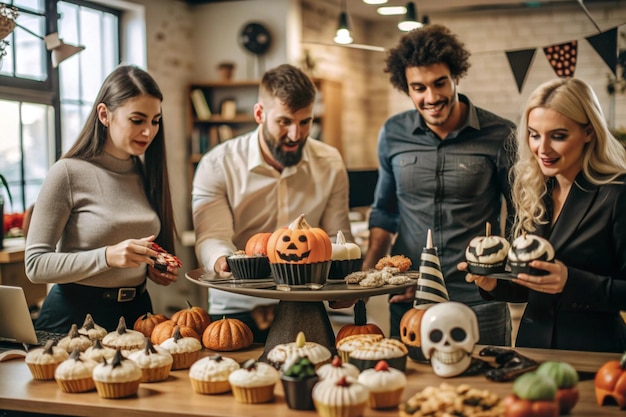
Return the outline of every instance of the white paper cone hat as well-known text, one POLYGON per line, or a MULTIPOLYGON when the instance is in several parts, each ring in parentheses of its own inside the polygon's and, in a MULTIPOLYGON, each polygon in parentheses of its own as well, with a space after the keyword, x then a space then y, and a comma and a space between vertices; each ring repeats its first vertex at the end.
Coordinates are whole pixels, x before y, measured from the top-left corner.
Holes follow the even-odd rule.
POLYGON ((432 233, 429 228, 428 233, 427 244, 421 255, 419 271, 420 273, 417 286, 416 297, 414 304, 416 308, 426 308, 433 304, 443 302, 449 301, 449 297, 447 289, 441 269, 436 247, 433 247, 432 240, 432 233))

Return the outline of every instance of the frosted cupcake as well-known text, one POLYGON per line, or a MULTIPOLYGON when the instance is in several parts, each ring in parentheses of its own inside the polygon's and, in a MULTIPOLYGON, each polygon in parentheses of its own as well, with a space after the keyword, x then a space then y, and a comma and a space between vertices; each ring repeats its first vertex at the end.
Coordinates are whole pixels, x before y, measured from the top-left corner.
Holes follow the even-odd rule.
POLYGON ((369 397, 369 392, 368 388, 349 377, 342 377, 337 380, 325 379, 319 382, 313 389, 312 396, 318 415, 322 417, 355 417, 362 416, 369 397))
POLYGON ((343 362, 349 362, 350 353, 355 350, 363 347, 370 346, 375 343, 383 339, 383 335, 377 334, 358 334, 348 336, 341 339, 336 343, 336 347, 339 354, 343 362))
POLYGON ((243 403, 266 403, 274 400, 274 389, 279 377, 279 373, 275 368, 268 364, 251 359, 245 362, 242 368, 236 370, 230 374, 228 379, 234 396, 237 401, 243 403))
POLYGON ((368 407, 375 409, 380 409, 396 407, 400 404, 401 399, 406 383, 406 377, 404 373, 394 368, 389 367, 385 360, 378 362, 374 368, 365 369, 358 377, 358 381, 369 389, 368 407))
POLYGON ((331 353, 329 349, 322 345, 315 342, 307 342, 303 332, 299 332, 296 338, 296 341, 284 344, 275 345, 268 353, 267 358, 268 363, 272 364, 276 369, 280 369, 286 361, 293 360, 296 358, 305 356, 318 368, 325 363, 329 362, 331 358, 331 353))
POLYGON ((129 354, 128 358, 136 363, 142 369, 142 377, 141 382, 154 382, 166 380, 168 378, 173 362, 173 357, 169 352, 161 348, 155 347, 153 345, 148 337, 146 337, 146 343, 143 350, 135 351, 129 354))
POLYGON ((95 361, 88 359, 81 359, 81 353, 79 349, 75 349, 70 355, 68 359, 60 363, 56 369, 54 375, 55 380, 62 391, 69 393, 77 393, 90 391, 95 389, 95 384, 92 377, 93 369, 98 365, 95 361))
POLYGON ((25 358, 25 361, 34 379, 39 380, 54 380, 54 373, 58 365, 69 357, 67 351, 56 346, 54 340, 49 340, 43 348, 34 349, 28 352, 25 358))
POLYGON ((87 336, 90 340, 102 339, 108 333, 105 328, 96 324, 90 314, 87 314, 82 326, 78 331, 82 334, 87 336))
POLYGON ((96 363, 100 363, 104 359, 109 360, 113 358, 117 350, 110 348, 104 347, 99 339, 94 339, 93 344, 82 353, 82 357, 88 359, 95 361, 96 363))
POLYGON ((548 240, 540 236, 524 232, 512 242, 508 255, 509 263, 512 274, 525 273, 533 275, 546 275, 548 271, 533 268, 528 264, 535 260, 540 260, 550 262, 554 262, 555 252, 553 246, 548 240))
POLYGON ((361 270, 363 260, 361 256, 361 248, 355 243, 347 242, 341 229, 337 234, 335 243, 332 243, 331 261, 332 261, 330 268, 328 279, 338 279, 342 280, 350 273, 361 270))
POLYGON ((79 333, 77 325, 73 324, 67 336, 66 336, 59 340, 57 346, 67 351, 69 355, 69 353, 73 352, 76 348, 82 352, 86 350, 92 346, 92 342, 88 336, 79 333))
POLYGON ((92 374, 99 396, 103 398, 125 398, 136 394, 142 377, 142 371, 134 361, 129 360, 123 356, 120 349, 118 349, 113 359, 108 362, 104 361, 95 367, 92 374))
POLYGON ((107 334, 102 340, 102 345, 114 349, 120 349, 126 351, 132 351, 142 349, 145 343, 145 336, 141 332, 133 330, 127 328, 123 315, 119 320, 118 326, 116 330, 107 334))
POLYGON ((196 393, 203 394, 215 394, 224 393, 230 391, 231 387, 228 379, 230 374, 240 368, 239 364, 233 359, 219 355, 214 355, 202 358, 193 363, 189 371, 189 376, 192 387, 196 393))
POLYGON ((339 356, 334 356, 331 363, 324 364, 316 371, 321 379, 338 379, 344 376, 349 377, 356 379, 359 375, 359 369, 354 365, 348 362, 343 362, 339 356))
POLYGON ((404 343, 396 339, 384 338, 379 341, 369 346, 361 347, 350 352, 349 358, 349 362, 353 364, 363 372, 363 370, 374 367, 380 360, 384 360, 392 367, 404 372, 406 368, 406 361, 408 354, 408 350, 404 343))
POLYGON ((465 251, 465 255, 468 265, 467 269, 471 274, 486 275, 504 272, 510 245, 505 238, 497 235, 491 235, 491 224, 487 222, 485 235, 474 237, 469 243, 465 251))
POLYGON ((197 360, 199 353, 202 349, 202 345, 200 341, 194 337, 181 337, 180 329, 177 325, 172 336, 173 337, 167 339, 158 346, 171 354, 173 358, 172 370, 187 369, 197 360))

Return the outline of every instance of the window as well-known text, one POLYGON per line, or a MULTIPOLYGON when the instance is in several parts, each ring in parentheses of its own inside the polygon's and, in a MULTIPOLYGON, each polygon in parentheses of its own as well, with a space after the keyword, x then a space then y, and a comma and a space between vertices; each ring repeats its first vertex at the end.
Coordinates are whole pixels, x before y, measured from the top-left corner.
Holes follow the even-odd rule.
POLYGON ((78 0, 12 0, 5 3, 18 9, 19 14, 16 21, 22 27, 16 27, 6 40, 10 43, 0 69, 0 130, 2 137, 0 144, 0 173, 5 176, 10 186, 14 201, 12 207, 5 207, 5 211, 21 212, 36 200, 40 188, 51 164, 72 145, 80 130, 99 88, 107 74, 112 71, 119 62, 120 51, 119 32, 120 11, 78 0), (86 46, 85 50, 62 62, 57 69, 53 68, 42 37, 56 31, 65 43, 86 46))

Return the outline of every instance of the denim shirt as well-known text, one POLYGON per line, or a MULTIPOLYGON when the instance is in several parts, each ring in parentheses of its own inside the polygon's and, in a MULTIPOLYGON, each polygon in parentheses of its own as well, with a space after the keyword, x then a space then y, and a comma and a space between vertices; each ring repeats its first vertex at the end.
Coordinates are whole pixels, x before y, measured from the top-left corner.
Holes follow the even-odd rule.
POLYGON ((378 142, 379 176, 368 227, 378 227, 397 234, 391 254, 402 254, 410 258, 413 264, 412 269, 419 269, 421 252, 426 243, 428 229, 432 229, 433 243, 437 248, 442 270, 451 300, 463 302, 471 305, 484 302, 474 284, 469 284, 464 281, 465 272, 457 271, 456 264, 465 260, 465 249, 473 237, 485 234, 485 222, 491 222, 492 234, 500 234, 500 220, 502 197, 506 201, 510 224, 513 213, 508 176, 514 155, 513 141, 515 124, 483 109, 473 106, 467 97, 459 94, 459 99, 468 105, 468 117, 463 127, 450 133, 443 141, 428 128, 418 112, 412 110, 395 115, 387 120, 380 131, 378 142))

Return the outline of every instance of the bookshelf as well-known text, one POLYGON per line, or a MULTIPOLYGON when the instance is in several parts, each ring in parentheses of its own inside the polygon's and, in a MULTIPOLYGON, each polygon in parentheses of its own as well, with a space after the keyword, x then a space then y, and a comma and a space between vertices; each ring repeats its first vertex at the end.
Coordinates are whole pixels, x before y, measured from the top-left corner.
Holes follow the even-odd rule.
MULTIPOLYGON (((253 107, 258 97, 259 81, 233 81, 229 82, 207 82, 193 83, 188 86, 187 103, 189 142, 188 150, 189 154, 189 183, 191 184, 196 165, 200 160, 202 155, 221 142, 255 129, 257 125, 253 116, 253 107)), ((341 82, 327 79, 315 78, 314 83, 318 90, 314 111, 314 124, 311 130, 311 135, 335 147, 342 153, 341 139, 342 135, 342 87, 341 82)))

